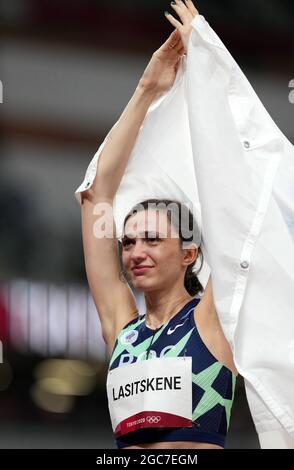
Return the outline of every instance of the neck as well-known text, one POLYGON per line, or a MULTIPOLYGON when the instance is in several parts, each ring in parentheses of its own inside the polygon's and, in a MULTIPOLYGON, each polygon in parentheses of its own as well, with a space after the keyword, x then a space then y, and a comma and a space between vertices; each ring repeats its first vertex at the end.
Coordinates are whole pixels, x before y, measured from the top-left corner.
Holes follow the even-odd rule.
POLYGON ((149 292, 145 294, 146 312, 146 322, 149 327, 155 329, 159 328, 163 324, 180 311, 186 303, 190 301, 193 297, 189 295, 183 285, 183 288, 175 291, 169 289, 165 291, 160 290, 160 291, 149 292))

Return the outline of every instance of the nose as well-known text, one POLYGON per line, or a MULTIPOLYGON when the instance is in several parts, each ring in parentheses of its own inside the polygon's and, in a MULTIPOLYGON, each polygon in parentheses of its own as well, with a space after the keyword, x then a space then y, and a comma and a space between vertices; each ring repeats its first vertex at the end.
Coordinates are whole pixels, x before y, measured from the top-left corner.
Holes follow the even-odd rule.
POLYGON ((138 263, 145 259, 146 259, 147 256, 144 250, 144 247, 142 242, 140 241, 142 240, 137 240, 131 252, 131 258, 134 262, 138 263))

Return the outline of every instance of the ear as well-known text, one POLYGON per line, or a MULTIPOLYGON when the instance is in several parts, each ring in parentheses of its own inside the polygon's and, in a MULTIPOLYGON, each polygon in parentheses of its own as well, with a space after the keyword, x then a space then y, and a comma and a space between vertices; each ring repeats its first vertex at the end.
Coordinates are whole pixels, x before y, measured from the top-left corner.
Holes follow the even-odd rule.
POLYGON ((196 261, 198 254, 198 247, 193 243, 186 247, 183 247, 183 265, 186 266, 187 266, 191 264, 195 261, 196 261))

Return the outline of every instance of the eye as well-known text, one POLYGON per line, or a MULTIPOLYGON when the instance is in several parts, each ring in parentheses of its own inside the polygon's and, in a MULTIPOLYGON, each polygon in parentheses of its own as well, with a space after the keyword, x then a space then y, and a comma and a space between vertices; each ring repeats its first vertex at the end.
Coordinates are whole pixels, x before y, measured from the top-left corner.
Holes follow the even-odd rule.
POLYGON ((125 248, 129 246, 134 243, 134 241, 129 239, 126 239, 122 241, 122 246, 125 248))
POLYGON ((160 241, 160 238, 158 237, 146 237, 146 240, 150 243, 155 243, 160 241))

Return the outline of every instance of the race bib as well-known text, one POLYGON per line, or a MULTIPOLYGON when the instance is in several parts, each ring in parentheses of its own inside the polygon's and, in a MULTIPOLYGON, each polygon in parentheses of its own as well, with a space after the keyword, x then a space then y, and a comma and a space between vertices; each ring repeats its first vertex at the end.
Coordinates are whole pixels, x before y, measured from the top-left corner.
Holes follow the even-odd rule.
POLYGON ((107 382, 107 390, 109 409, 114 433, 117 438, 132 431, 143 428, 192 427, 192 357, 178 357, 176 358, 156 358, 149 360, 139 361, 133 364, 120 367, 108 373, 107 382))

